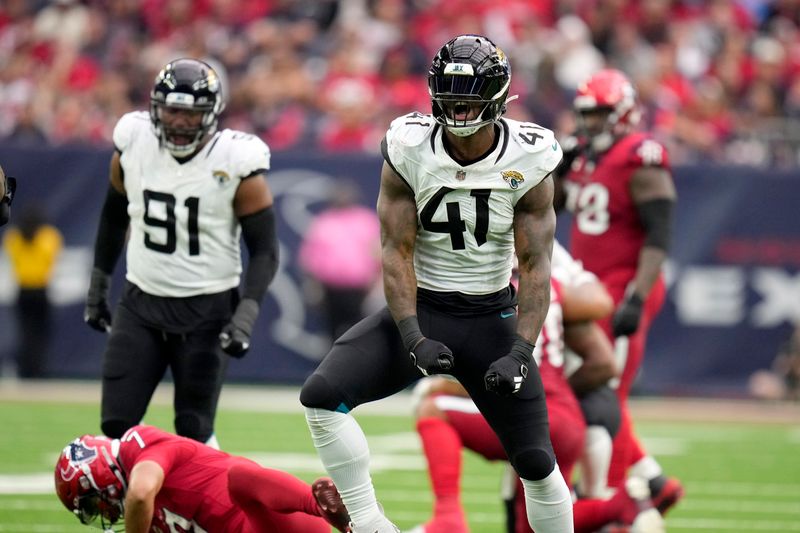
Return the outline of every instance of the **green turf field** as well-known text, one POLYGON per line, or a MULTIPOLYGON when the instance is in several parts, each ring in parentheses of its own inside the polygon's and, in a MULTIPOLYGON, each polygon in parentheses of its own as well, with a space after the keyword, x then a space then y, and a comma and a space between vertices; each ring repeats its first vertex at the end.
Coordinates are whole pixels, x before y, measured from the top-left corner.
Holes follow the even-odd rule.
MULTIPOLYGON (((789 424, 718 423, 698 422, 670 423, 639 420, 637 426, 648 448, 653 451, 668 472, 683 479, 688 496, 667 518, 669 532, 781 532, 800 531, 800 426, 789 424)), ((52 482, 52 468, 62 446, 80 433, 98 431, 98 405, 34 401, 0 401, 0 533, 76 533, 88 530, 63 509, 54 494, 47 492, 52 482)), ((356 415, 372 445, 374 483, 388 515, 404 530, 425 520, 430 512, 431 495, 411 417, 367 414, 356 415)), ((301 413, 249 412, 227 408, 220 411, 217 432, 224 449, 291 472, 309 482, 322 473, 301 413)), ((501 532, 501 514, 497 496, 501 465, 486 463, 466 451, 463 497, 473 533, 501 532)), ((152 408, 146 422, 171 429, 171 408, 157 405, 152 408)))

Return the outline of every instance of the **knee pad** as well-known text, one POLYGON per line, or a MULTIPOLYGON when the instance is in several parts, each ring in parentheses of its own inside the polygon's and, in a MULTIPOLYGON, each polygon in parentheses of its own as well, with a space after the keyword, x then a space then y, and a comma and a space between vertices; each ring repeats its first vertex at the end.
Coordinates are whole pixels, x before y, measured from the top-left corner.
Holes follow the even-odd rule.
POLYGON ((555 457, 553 451, 542 448, 529 448, 513 455, 510 459, 512 464, 520 477, 527 480, 540 480, 545 478, 553 471, 555 464, 555 457))
POLYGON ((121 420, 103 420, 101 423, 101 429, 104 435, 113 439, 118 439, 122 437, 125 432, 136 424, 121 420))
POLYGON ((202 443, 206 443, 213 433, 213 422, 206 416, 193 412, 183 412, 176 415, 174 423, 176 432, 178 435, 198 441, 202 443))
POLYGON ((306 407, 324 409, 331 411, 349 412, 349 408, 344 403, 340 395, 332 388, 327 380, 321 375, 314 373, 306 380, 301 390, 300 397, 301 404, 306 407))
POLYGON ((603 426, 613 438, 618 431, 621 424, 621 415, 619 402, 615 393, 611 388, 605 386, 597 389, 586 394, 580 398, 580 406, 587 426, 603 426))

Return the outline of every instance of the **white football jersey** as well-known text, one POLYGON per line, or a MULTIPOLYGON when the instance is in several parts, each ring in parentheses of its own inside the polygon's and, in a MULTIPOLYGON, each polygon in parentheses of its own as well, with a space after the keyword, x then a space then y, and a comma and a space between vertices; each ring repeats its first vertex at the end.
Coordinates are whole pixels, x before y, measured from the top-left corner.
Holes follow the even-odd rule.
POLYGON ((238 286, 242 269, 240 251, 240 227, 232 205, 240 181, 254 172, 269 169, 270 153, 266 144, 254 135, 227 129, 216 133, 193 159, 181 164, 165 149, 161 149, 157 138, 152 131, 148 112, 137 111, 123 115, 112 133, 115 146, 120 152, 130 219, 130 233, 127 250, 127 279, 149 294, 165 297, 187 297, 221 292, 238 286))
POLYGON ((407 183, 415 195, 418 218, 418 231, 415 250, 414 264, 419 287, 436 291, 481 295, 494 293, 508 286, 510 280, 514 250, 513 220, 515 204, 523 195, 542 181, 561 161, 562 151, 552 131, 535 124, 502 119, 498 123, 500 133, 495 146, 485 157, 465 165, 458 163, 449 156, 443 145, 443 132, 430 115, 413 113, 393 120, 382 145, 384 158, 407 183))
POLYGON ((554 241, 551 265, 551 273, 552 277, 558 280, 563 286, 576 287, 585 283, 598 281, 596 275, 584 269, 581 261, 574 259, 568 251, 557 241, 554 241))

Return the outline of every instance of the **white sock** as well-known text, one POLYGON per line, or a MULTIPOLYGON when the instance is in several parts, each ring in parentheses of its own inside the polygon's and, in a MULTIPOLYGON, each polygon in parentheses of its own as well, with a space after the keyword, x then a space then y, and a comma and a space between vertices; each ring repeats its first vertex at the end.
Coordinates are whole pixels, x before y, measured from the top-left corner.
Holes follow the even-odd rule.
POLYGON ((524 488, 528 521, 532 529, 538 533, 572 533, 574 529, 573 522, 572 503, 570 492, 557 464, 554 469, 545 479, 534 481, 521 479, 524 488))
POLYGON ((338 412, 315 408, 305 408, 306 418, 315 447, 324 466, 337 488, 354 524, 362 527, 376 523, 381 524, 386 521, 378 506, 369 470, 369 451, 366 437, 358 424, 352 416, 338 412))
POLYGON ((581 476, 579 484, 581 495, 588 498, 606 498, 607 479, 612 453, 612 439, 606 428, 602 426, 594 425, 587 428, 584 450, 580 461, 581 467, 581 476))
POLYGON ((217 450, 220 450, 219 442, 218 441, 215 434, 212 434, 209 438, 205 443, 208 446, 217 450))
POLYGON ((642 478, 649 481, 663 474, 663 471, 658 462, 650 455, 644 457, 631 466, 628 473, 629 476, 634 476, 642 478))

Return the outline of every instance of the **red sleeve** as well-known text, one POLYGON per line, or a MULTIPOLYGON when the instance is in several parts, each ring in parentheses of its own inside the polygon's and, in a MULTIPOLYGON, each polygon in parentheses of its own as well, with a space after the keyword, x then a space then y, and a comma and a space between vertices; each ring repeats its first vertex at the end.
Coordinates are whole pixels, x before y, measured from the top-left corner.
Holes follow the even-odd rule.
POLYGON ((631 144, 628 152, 629 164, 635 167, 659 167, 667 170, 671 170, 668 152, 662 143, 644 134, 630 136, 630 140, 631 144))
POLYGON ((141 461, 148 460, 157 462, 167 474, 173 468, 187 448, 181 438, 151 426, 138 425, 128 430, 122 438, 122 454, 128 460, 124 461, 129 471, 141 461))

